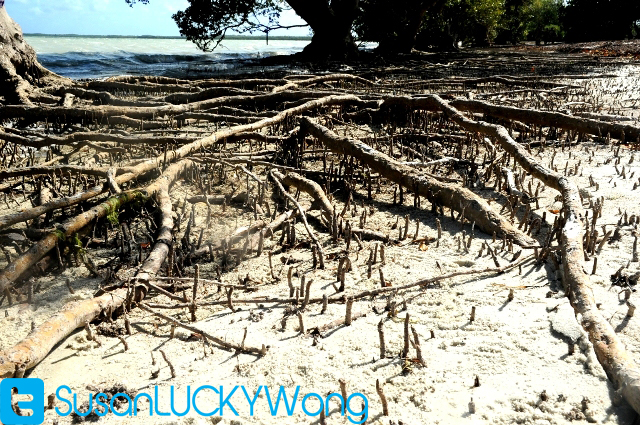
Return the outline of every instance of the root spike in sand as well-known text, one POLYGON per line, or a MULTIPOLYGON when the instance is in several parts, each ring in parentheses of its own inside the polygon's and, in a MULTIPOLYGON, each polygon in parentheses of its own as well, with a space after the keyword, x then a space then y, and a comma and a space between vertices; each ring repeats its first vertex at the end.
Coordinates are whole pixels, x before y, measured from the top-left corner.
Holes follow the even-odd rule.
MULTIPOLYGON (((464 353, 487 359, 489 334, 530 345, 532 332, 513 332, 511 318, 526 311, 547 293, 551 323, 571 308, 592 344, 570 337, 567 360, 522 351, 518 354, 529 365, 562 368, 583 385, 573 414, 590 418, 610 386, 640 413, 640 370, 631 356, 636 333, 634 288, 638 263, 637 161, 633 158, 640 136, 631 101, 622 95, 594 97, 595 76, 546 75, 432 78, 442 65, 429 63, 428 72, 412 54, 406 65, 354 70, 354 74, 286 75, 286 68, 268 72, 266 78, 200 79, 134 76, 109 78, 103 81, 67 81, 60 87, 33 87, 21 105, 0 104, 0 241, 5 263, 0 273, 0 306, 15 332, 5 332, 0 359, 0 377, 25 377, 35 366, 37 376, 46 376, 53 364, 75 361, 65 351, 81 346, 88 359, 114 355, 122 369, 130 372, 139 350, 164 337, 161 353, 175 384, 188 383, 192 369, 171 364, 190 348, 197 352, 196 361, 213 361, 218 369, 241 381, 265 372, 267 381, 288 375, 293 364, 312 379, 321 364, 320 392, 337 390, 346 403, 348 390, 367 391, 360 378, 371 371, 386 377, 396 409, 410 420, 426 399, 439 400, 448 383, 433 381, 432 393, 415 394, 408 404, 398 391, 409 391, 427 369, 452 373, 443 359, 464 353), (591 349, 605 372, 586 375, 562 363, 579 361, 591 349), (351 366, 348 383, 331 367, 351 366), (297 334, 287 335, 287 320, 298 320, 297 334), (608 114, 595 111, 593 105, 610 108, 608 114), (241 364, 245 354, 260 358, 241 364), (619 290, 606 292, 609 279, 619 290), (419 330, 431 336, 420 342, 419 330), (402 364, 398 377, 391 369, 402 364)), ((466 382, 469 415, 492 410, 496 420, 505 420, 493 399, 497 363, 478 368, 463 361, 458 382, 466 382)), ((555 400, 540 387, 516 396, 543 404, 555 400)), ((473 69, 494 70, 499 61, 479 59, 475 53, 465 57, 473 69)), ((375 380, 383 416, 390 416, 382 380, 375 380)), ((161 370, 145 356, 143 370, 157 380, 161 370)), ((556 408, 543 411, 553 421, 562 421, 563 399, 556 408)), ((542 349, 549 333, 536 329, 542 349)), ((623 409, 611 406, 610 418, 618 419, 623 409)), ((550 60, 527 55, 537 67, 550 60)), ((331 422, 323 408, 319 423, 331 422)), ((601 81, 630 78, 612 74, 601 81)), ((515 411, 510 418, 520 420, 524 412, 515 411)), ((494 361, 510 361, 511 352, 494 361)), ((434 421, 443 412, 434 407, 434 421)))

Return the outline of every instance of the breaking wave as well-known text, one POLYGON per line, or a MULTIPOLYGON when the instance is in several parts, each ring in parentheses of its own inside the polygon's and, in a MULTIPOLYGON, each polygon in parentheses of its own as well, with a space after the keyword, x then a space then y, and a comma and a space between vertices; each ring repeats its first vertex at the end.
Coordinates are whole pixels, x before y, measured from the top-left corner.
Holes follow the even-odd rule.
POLYGON ((192 44, 180 39, 128 38, 62 37, 61 36, 26 36, 28 42, 34 47, 42 64, 49 69, 61 75, 76 79, 91 78, 101 78, 116 75, 158 75, 176 77, 195 77, 227 72, 250 60, 279 55, 288 55, 301 51, 309 40, 271 40, 268 46, 264 40, 249 39, 245 40, 230 40, 212 53, 205 53, 198 50, 192 44))

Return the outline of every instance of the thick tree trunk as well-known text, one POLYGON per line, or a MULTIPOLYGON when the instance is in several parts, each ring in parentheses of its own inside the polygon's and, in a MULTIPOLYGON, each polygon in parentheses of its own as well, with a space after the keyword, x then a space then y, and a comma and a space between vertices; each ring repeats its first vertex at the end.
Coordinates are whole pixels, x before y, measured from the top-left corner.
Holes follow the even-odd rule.
POLYGON ((56 75, 40 65, 37 59, 35 51, 26 42, 23 37, 21 28, 11 19, 4 6, 0 6, 0 102, 9 103, 30 103, 29 96, 35 86, 39 86, 70 81, 56 75))
POLYGON ((411 53, 416 43, 416 38, 421 27, 423 19, 427 11, 436 6, 437 0, 418 1, 414 8, 407 9, 405 18, 398 25, 395 37, 389 37, 380 41, 378 50, 383 53, 411 53))
POLYGON ((335 0, 330 3, 325 0, 287 0, 287 2, 299 16, 309 24, 314 33, 311 43, 303 50, 303 56, 315 59, 342 59, 357 56, 358 50, 351 32, 358 8, 359 0, 335 0))

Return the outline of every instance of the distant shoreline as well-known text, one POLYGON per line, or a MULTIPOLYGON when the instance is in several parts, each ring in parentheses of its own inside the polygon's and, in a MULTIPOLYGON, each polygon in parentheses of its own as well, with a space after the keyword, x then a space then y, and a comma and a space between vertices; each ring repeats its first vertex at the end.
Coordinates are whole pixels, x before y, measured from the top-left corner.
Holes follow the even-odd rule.
MULTIPOLYGON (((160 36, 144 35, 138 36, 116 35, 91 35, 69 34, 55 34, 33 33, 25 33, 24 36, 58 38, 100 38, 123 39, 175 39, 186 40, 186 37, 176 36, 160 36)), ((259 36, 252 35, 248 36, 242 35, 229 35, 224 38, 227 40, 265 40, 266 36, 265 35, 259 36)), ((269 40, 291 40, 310 41, 312 37, 306 36, 269 36, 269 40)))

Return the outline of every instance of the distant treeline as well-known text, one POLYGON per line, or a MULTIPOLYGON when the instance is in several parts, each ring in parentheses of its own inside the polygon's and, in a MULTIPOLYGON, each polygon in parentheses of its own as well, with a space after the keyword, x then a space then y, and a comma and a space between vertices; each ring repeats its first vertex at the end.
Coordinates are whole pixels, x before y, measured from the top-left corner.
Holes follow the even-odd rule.
MULTIPOLYGON (((142 35, 137 36, 119 35, 92 35, 70 34, 55 34, 33 33, 25 33, 24 36, 54 37, 77 38, 103 38, 124 39, 128 39, 132 38, 137 39, 179 39, 186 40, 186 37, 178 36, 164 36, 142 35)), ((224 39, 231 40, 265 40, 265 35, 227 35, 224 39)), ((281 40, 296 41, 294 40, 306 41, 311 40, 311 36, 277 36, 269 35, 269 40, 281 40)))
POLYGON ((425 16, 416 40, 416 48, 424 48, 431 46, 451 46, 460 43, 476 45, 517 43, 523 41, 533 41, 537 43, 565 41, 572 42, 627 39, 640 37, 640 0, 438 0, 425 16))

